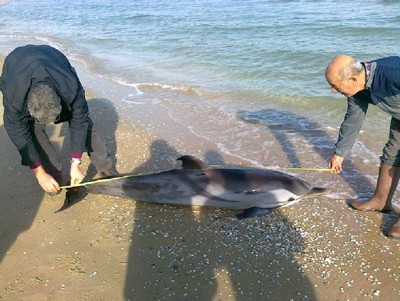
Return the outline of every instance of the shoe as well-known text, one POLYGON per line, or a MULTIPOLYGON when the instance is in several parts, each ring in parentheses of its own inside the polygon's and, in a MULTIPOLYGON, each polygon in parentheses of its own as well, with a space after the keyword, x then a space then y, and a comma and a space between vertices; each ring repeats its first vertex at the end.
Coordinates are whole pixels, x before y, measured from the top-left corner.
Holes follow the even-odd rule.
POLYGON ((115 169, 117 168, 114 167, 110 168, 110 169, 103 172, 100 172, 100 175, 103 177, 110 177, 114 176, 119 175, 119 172, 115 169))

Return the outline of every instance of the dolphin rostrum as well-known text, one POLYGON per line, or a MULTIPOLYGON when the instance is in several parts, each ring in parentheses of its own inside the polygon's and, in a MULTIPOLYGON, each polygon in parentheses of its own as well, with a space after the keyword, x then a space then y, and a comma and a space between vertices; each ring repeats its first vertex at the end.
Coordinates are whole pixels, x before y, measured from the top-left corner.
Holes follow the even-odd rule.
POLYGON ((237 215, 238 218, 242 218, 265 215, 275 208, 295 203, 294 201, 301 198, 325 194, 329 191, 324 188, 313 187, 305 181, 298 178, 278 171, 248 168, 243 169, 235 168, 210 168, 200 160, 191 156, 183 156, 176 160, 182 161, 182 168, 152 174, 140 175, 105 182, 101 182, 86 187, 88 193, 116 196, 144 202, 177 205, 217 207, 231 209, 245 209, 243 213, 237 215))

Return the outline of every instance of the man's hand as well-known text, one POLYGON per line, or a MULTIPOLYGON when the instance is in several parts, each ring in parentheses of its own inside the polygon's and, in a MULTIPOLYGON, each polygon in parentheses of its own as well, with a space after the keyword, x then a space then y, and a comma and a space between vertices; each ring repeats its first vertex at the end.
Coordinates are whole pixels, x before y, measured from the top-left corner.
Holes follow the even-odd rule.
POLYGON ((40 165, 40 166, 32 170, 39 183, 39 184, 45 192, 50 193, 56 193, 60 190, 59 183, 50 175, 44 170, 43 166, 40 165))
POLYGON ((80 169, 80 165, 77 163, 71 163, 70 175, 71 179, 71 185, 76 185, 82 182, 85 176, 80 169))
POLYGON ((344 158, 337 155, 333 155, 328 164, 328 168, 332 171, 330 172, 333 173, 337 174, 341 172, 342 170, 342 165, 344 158))

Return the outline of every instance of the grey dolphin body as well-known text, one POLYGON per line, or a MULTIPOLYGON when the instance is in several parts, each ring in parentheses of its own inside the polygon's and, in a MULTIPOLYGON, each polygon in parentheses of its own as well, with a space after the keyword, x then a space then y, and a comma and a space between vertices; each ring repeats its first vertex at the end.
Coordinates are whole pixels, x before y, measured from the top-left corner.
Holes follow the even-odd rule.
POLYGON ((182 168, 152 174, 135 176, 87 186, 88 193, 109 195, 135 199, 144 202, 178 205, 217 207, 231 209, 246 209, 245 213, 237 214, 239 218, 264 215, 278 207, 290 204, 301 197, 319 195, 327 193, 327 189, 313 187, 308 183, 296 177, 277 171, 258 169, 211 169, 201 161, 191 156, 184 156, 177 159, 183 161, 182 168))

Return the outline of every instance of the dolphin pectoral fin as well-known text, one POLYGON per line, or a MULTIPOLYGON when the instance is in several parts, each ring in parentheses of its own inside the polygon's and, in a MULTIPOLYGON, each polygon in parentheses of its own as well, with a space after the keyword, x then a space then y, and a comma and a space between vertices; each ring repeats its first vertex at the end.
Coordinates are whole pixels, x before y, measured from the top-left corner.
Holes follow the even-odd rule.
POLYGON ((276 208, 264 208, 252 207, 248 209, 247 209, 243 212, 239 214, 235 215, 240 219, 242 219, 252 217, 263 216, 268 214, 276 208))
POLYGON ((321 195, 325 195, 329 193, 330 191, 329 189, 320 187, 314 187, 305 195, 301 197, 304 198, 308 198, 317 196, 321 195))

